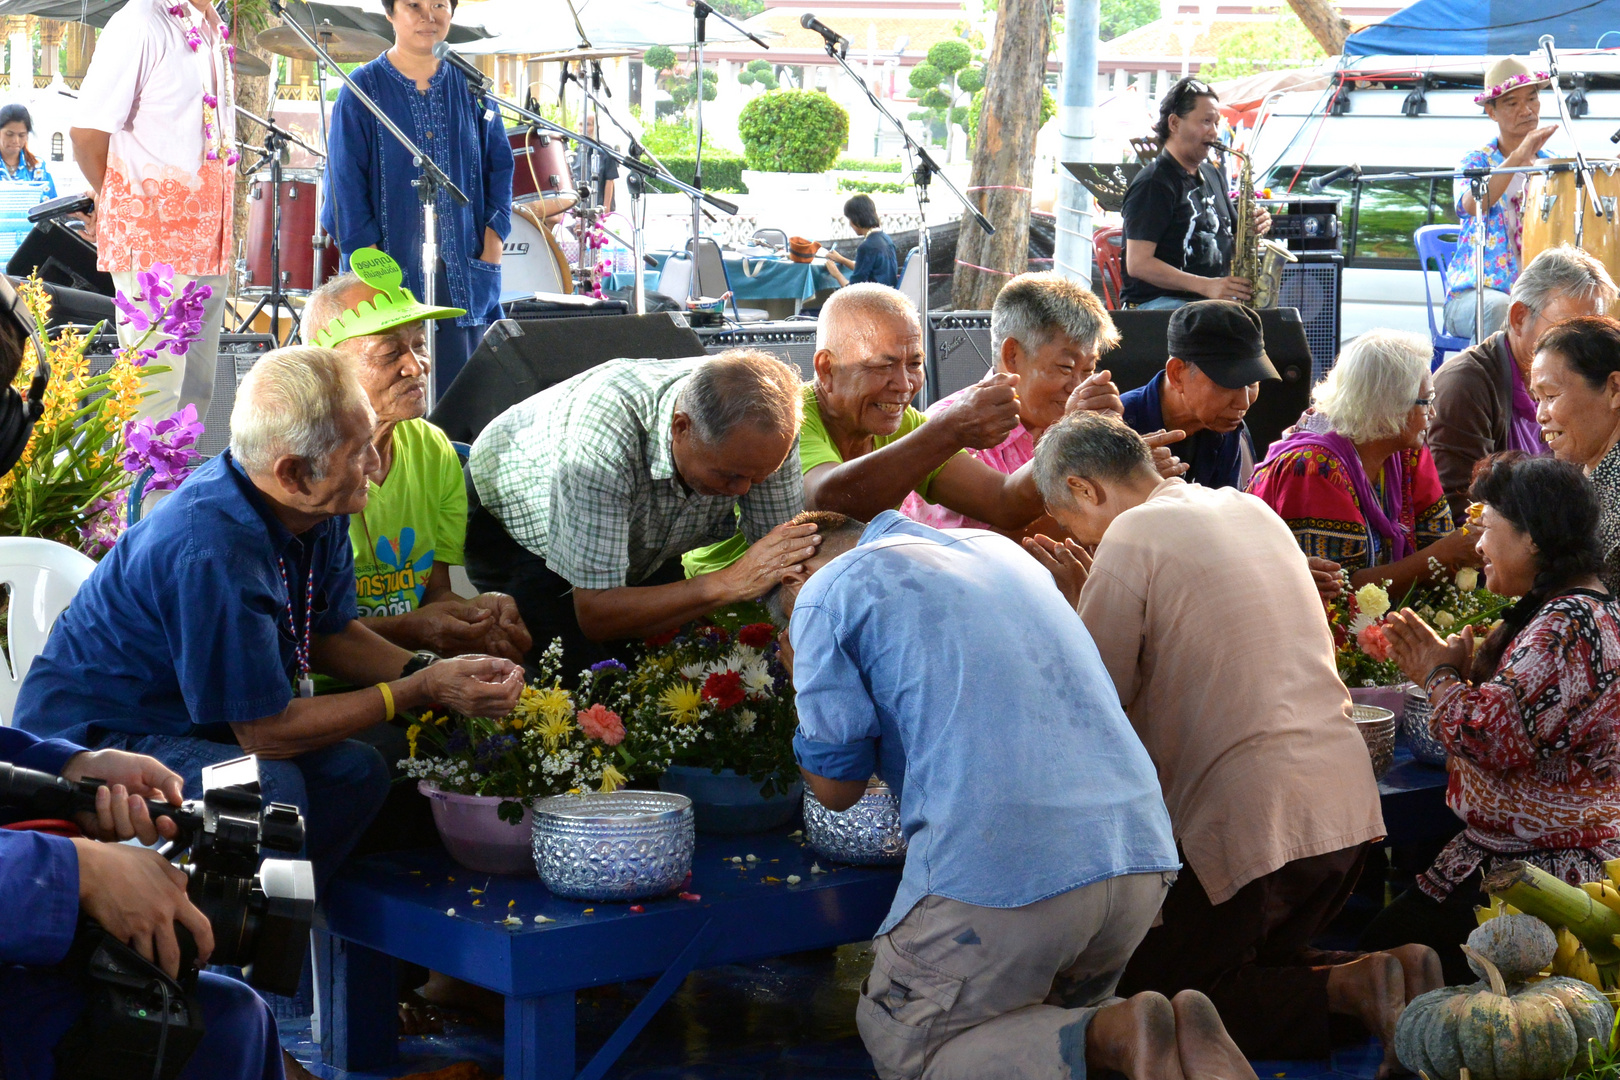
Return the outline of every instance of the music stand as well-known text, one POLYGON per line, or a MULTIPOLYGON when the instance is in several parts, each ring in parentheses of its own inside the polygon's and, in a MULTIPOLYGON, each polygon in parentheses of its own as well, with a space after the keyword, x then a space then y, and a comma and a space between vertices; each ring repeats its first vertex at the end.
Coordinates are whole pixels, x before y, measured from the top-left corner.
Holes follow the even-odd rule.
POLYGON ((1131 182, 1145 166, 1138 162, 1108 164, 1084 162, 1063 162, 1063 167, 1090 192, 1102 209, 1116 213, 1122 212, 1126 193, 1131 182))

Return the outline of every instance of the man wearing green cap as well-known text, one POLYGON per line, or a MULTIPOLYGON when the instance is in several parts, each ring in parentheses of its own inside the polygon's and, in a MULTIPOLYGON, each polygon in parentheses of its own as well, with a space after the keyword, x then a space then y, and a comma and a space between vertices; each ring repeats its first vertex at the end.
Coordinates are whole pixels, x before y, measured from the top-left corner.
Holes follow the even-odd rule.
POLYGON ((401 283, 400 269, 384 252, 367 249, 354 253, 351 272, 334 279, 312 295, 304 312, 304 341, 334 349, 351 358, 377 418, 373 441, 381 466, 369 481, 370 496, 363 511, 349 517, 349 535, 354 554, 358 615, 368 627, 399 646, 449 656, 478 652, 520 661, 532 642, 511 596, 490 592, 465 600, 451 592, 450 567, 462 564, 467 517, 467 498, 459 458, 443 431, 425 419, 429 362, 426 352, 427 320, 459 316, 460 309, 423 305, 401 283))

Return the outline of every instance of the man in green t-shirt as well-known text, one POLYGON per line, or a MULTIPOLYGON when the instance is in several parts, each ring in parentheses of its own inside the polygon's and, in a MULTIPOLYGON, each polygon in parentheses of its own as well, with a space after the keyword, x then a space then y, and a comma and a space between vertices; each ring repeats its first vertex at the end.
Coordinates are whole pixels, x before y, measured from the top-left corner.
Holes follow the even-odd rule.
POLYGON ((306 342, 330 347, 352 358, 378 420, 373 439, 382 464, 369 483, 370 495, 364 512, 349 517, 360 621, 401 647, 451 656, 481 652, 521 662, 532 642, 511 596, 489 592, 464 600, 451 591, 450 568, 462 564, 468 505, 459 455, 443 431, 425 419, 427 377, 426 320, 460 315, 458 309, 424 306, 398 284, 398 267, 381 252, 356 253, 355 271, 336 278, 314 293, 306 306, 302 331, 306 342))

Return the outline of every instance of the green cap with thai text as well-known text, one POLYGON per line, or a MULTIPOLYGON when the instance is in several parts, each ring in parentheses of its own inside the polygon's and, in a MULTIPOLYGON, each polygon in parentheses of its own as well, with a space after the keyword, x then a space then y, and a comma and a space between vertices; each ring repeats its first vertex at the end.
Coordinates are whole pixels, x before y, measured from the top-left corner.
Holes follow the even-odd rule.
POLYGON ((393 258, 383 251, 373 248, 361 248, 350 255, 350 268, 360 279, 378 291, 371 300, 363 300, 351 308, 346 309, 316 335, 314 345, 331 347, 350 339, 382 333, 399 326, 423 320, 458 317, 466 313, 463 309, 422 304, 402 284, 402 271, 393 258))

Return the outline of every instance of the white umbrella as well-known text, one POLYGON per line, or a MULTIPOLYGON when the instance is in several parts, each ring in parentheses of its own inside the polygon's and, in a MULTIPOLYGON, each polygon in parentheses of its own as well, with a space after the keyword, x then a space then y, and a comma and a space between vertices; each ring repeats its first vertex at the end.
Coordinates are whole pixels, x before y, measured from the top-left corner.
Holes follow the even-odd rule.
MULTIPOLYGON (((568 0, 488 0, 469 5, 469 20, 475 18, 492 37, 460 47, 458 51, 475 54, 532 55, 560 52, 585 43, 575 41, 575 12, 592 48, 646 48, 656 45, 689 46, 694 36, 693 9, 683 0, 575 0, 571 9, 568 0)), ((706 39, 709 43, 747 40, 717 17, 707 19, 706 39)))

